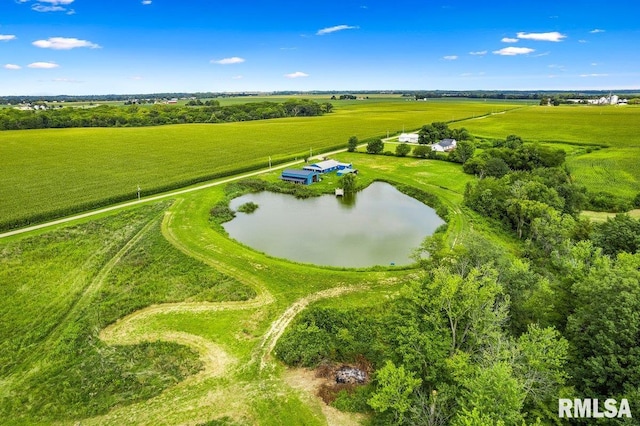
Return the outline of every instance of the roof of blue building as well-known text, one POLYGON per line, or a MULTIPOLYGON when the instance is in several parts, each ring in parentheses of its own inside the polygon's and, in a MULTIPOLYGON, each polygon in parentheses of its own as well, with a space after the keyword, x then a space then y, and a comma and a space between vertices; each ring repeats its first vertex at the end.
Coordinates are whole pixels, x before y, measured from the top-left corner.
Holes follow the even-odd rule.
POLYGON ((289 169, 285 169, 282 173, 282 176, 286 176, 297 177, 305 178, 311 175, 317 174, 317 172, 310 170, 289 169))

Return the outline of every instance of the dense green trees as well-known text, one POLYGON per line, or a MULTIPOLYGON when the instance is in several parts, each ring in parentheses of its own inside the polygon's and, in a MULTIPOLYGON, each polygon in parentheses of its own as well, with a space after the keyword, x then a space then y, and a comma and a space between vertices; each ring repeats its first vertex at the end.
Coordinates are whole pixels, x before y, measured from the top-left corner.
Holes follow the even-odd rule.
POLYGON ((350 193, 355 192, 357 183, 356 185, 357 178, 355 174, 353 173, 348 173, 343 176, 340 180, 340 184, 343 189, 344 189, 345 193, 350 193))
POLYGON ((427 146, 421 145, 413 147, 413 155, 420 158, 426 158, 431 151, 431 148, 427 146))
POLYGON ((382 140, 380 139, 374 139, 367 143, 366 149, 367 153, 372 154, 381 154, 384 149, 384 144, 382 140))
POLYGON ((450 160, 455 162, 464 164, 473 157, 475 150, 475 144, 471 141, 466 140, 462 140, 457 143, 456 149, 449 153, 450 160))
POLYGON ((444 122, 432 122, 431 124, 425 125, 419 130, 419 144, 433 144, 443 139, 450 138, 456 139, 457 141, 470 140, 472 139, 472 137, 466 128, 453 129, 449 129, 448 124, 444 122))
POLYGON ((394 424, 403 424, 405 413, 410 409, 412 404, 411 397, 414 391, 421 383, 421 379, 414 377, 414 373, 405 370, 404 366, 396 367, 391 361, 387 361, 384 367, 380 369, 377 375, 378 388, 375 394, 369 399, 368 403, 373 409, 382 413, 389 411, 392 415, 394 424))
POLYGON ((592 238, 596 246, 602 248, 603 253, 614 256, 621 252, 636 253, 640 248, 640 220, 634 219, 627 214, 618 214, 613 218, 609 218, 606 222, 595 225, 592 238))
POLYGON ((364 355, 377 369, 367 400, 379 424, 423 424, 486 425, 534 423, 538 418, 548 421, 556 417, 558 393, 566 385, 569 344, 556 329, 544 325, 548 301, 540 295, 547 291, 545 278, 532 271, 527 264, 514 259, 480 235, 473 235, 452 249, 438 236, 429 239, 424 247, 432 256, 420 257, 426 276, 409 284, 397 298, 377 309, 362 309, 345 312, 337 308, 313 308, 302 315, 280 340, 276 349, 278 357, 288 363, 313 366, 325 358, 345 363, 364 355), (512 300, 523 305, 516 310, 511 307, 512 300))
MULTIPOLYGON (((285 333, 278 345, 278 356, 289 363, 311 365, 326 359, 347 363, 362 355, 372 363, 375 377, 365 390, 344 398, 358 398, 360 408, 366 402, 373 417, 372 424, 483 425, 514 425, 557 424, 558 398, 626 398, 635 402, 640 392, 640 253, 640 221, 623 214, 595 226, 578 215, 588 201, 585 189, 574 183, 563 165, 565 152, 524 142, 517 136, 511 135, 474 157, 469 145, 447 159, 463 162, 465 170, 481 176, 465 190, 464 204, 479 214, 470 216, 480 231, 470 231, 453 245, 439 232, 427 239, 415 257, 423 270, 422 276, 407 284, 394 299, 375 309, 313 309, 285 333), (505 236, 499 244, 482 235, 490 228, 505 236)), ((432 152, 427 145, 416 146, 413 155, 426 157, 432 152)), ((440 125, 426 128, 424 135, 440 130, 440 125)))
POLYGON ((475 174, 481 177, 487 176, 500 177, 504 175, 510 170, 518 171, 521 170, 532 170, 543 167, 551 168, 561 166, 564 162, 566 154, 563 150, 550 148, 535 144, 529 145, 520 145, 514 144, 515 148, 492 148, 484 150, 480 155, 467 161, 464 166, 464 172, 471 174, 475 174))
POLYGON ((331 111, 332 107, 326 104, 319 104, 313 101, 304 99, 294 99, 281 103, 261 102, 224 106, 220 106, 218 101, 206 101, 201 107, 202 101, 192 101, 196 106, 156 105, 145 107, 134 105, 119 107, 105 105, 89 108, 80 108, 66 107, 47 110, 25 111, 9 108, 0 109, 0 130, 12 130, 45 128, 147 126, 170 124, 230 122, 302 116, 317 116, 331 111))
POLYGON ((396 156, 403 157, 404 157, 409 154, 410 150, 411 152, 411 148, 407 143, 403 143, 396 146, 396 156))
POLYGON ((640 254, 621 253, 617 258, 597 257, 587 270, 584 279, 576 279, 571 289, 575 309, 568 319, 567 330, 576 362, 572 364, 572 374, 580 390, 594 397, 610 397, 627 395, 636 391, 640 385, 640 319, 640 254))
MULTIPOLYGON (((562 215, 576 215, 583 207, 586 199, 584 188, 571 183, 569 176, 562 169, 547 169, 543 168, 528 172, 509 173, 498 179, 489 177, 478 181, 468 187, 465 194, 465 203, 475 210, 484 215, 501 221, 506 224, 517 233, 519 239, 532 236, 532 226, 536 223, 536 231, 535 238, 542 243, 543 237, 542 225, 568 221, 562 215)), ((556 234, 560 237, 564 234, 556 234)))
POLYGON ((348 145, 347 148, 348 152, 354 152, 358 149, 357 148, 359 142, 357 136, 351 136, 348 141, 348 145))

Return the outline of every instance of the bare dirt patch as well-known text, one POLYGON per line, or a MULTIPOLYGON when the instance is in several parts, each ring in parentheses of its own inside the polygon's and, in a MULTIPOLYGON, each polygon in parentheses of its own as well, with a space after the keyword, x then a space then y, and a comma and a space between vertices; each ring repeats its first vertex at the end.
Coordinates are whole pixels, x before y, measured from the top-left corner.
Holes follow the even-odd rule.
POLYGON ((289 386, 300 392, 302 399, 308 403, 319 407, 326 419, 329 426, 350 426, 361 425, 366 418, 366 416, 362 414, 342 412, 326 404, 318 395, 322 386, 330 386, 335 384, 335 377, 318 377, 317 371, 301 368, 298 369, 289 369, 283 374, 283 378, 289 386))

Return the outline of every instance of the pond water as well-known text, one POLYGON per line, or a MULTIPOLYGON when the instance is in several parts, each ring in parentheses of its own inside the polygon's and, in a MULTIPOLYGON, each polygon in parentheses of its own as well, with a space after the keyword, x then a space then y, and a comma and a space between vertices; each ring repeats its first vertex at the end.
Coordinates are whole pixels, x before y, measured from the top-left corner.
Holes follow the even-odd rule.
POLYGON ((342 267, 364 267, 378 265, 404 265, 412 263, 411 254, 421 244, 425 237, 431 235, 444 221, 428 206, 402 193, 388 183, 375 182, 363 190, 349 197, 339 197, 327 195, 305 199, 297 199, 292 195, 264 192, 244 195, 231 201, 230 206, 233 210, 248 202, 255 202, 259 207, 255 212, 247 214, 238 212, 235 218, 223 225, 230 237, 266 254, 299 262, 342 267))

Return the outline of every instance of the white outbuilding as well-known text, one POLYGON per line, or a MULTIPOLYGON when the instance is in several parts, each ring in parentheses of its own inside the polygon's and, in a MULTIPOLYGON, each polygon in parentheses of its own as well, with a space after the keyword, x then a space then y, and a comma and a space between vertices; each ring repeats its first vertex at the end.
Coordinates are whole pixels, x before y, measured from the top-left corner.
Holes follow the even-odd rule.
POLYGON ((415 133, 402 133, 398 138, 399 143, 400 142, 409 143, 418 143, 419 141, 419 134, 415 133))

